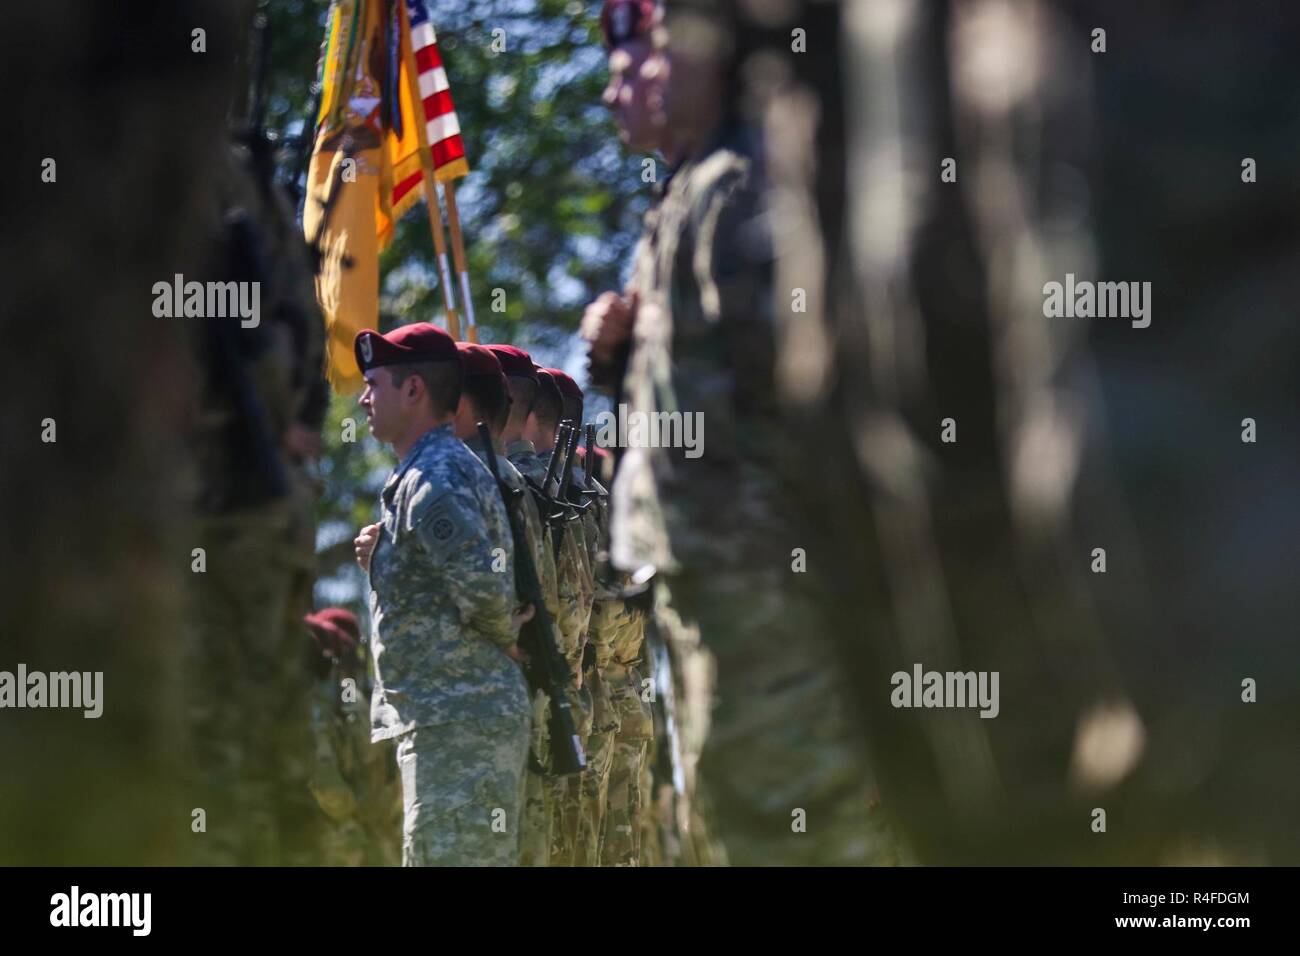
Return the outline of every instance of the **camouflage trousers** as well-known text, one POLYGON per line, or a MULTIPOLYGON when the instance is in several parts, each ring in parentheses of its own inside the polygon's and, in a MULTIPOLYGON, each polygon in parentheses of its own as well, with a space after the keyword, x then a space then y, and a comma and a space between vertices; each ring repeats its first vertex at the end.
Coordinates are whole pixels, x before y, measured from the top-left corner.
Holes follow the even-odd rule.
POLYGON ((653 740, 646 743, 644 756, 639 772, 639 786, 638 791, 639 809, 639 865, 645 867, 656 867, 664 865, 661 831, 654 804, 654 784, 652 766, 655 756, 655 748, 661 744, 657 741, 653 740))
MULTIPOLYGON (((367 796, 377 805, 359 808, 359 812, 343 820, 329 820, 322 835, 319 855, 321 865, 335 867, 354 867, 367 866, 390 867, 399 865, 401 861, 401 846, 398 838, 401 825, 401 813, 400 800, 395 813, 384 812, 387 793, 367 796)), ((386 741, 372 746, 378 747, 392 743, 386 741)), ((387 753, 387 759, 393 761, 392 753, 387 753)))
MULTIPOLYGON (((520 845, 520 866, 549 866, 552 844, 552 818, 554 814, 555 790, 552 779, 530 765, 525 775, 525 793, 520 845)), ((547 696, 539 690, 533 693, 532 725, 530 740, 530 763, 533 756, 544 767, 549 751, 549 736, 548 727, 549 705, 547 696)))
POLYGON ((397 842, 391 834, 377 833, 357 818, 328 825, 322 838, 320 854, 321 865, 333 867, 350 867, 373 866, 386 867, 397 866, 401 860, 397 842))
POLYGON ((467 720, 418 728, 397 738, 396 754, 403 794, 403 832, 402 861, 404 866, 515 866, 519 860, 526 755, 529 741, 529 724, 510 718, 467 720))
POLYGON ((657 690, 659 711, 664 720, 660 735, 651 742, 645 772, 646 825, 643 829, 643 845, 651 847, 652 865, 708 866, 725 864, 726 856, 709 813, 698 771, 701 753, 709 735, 716 682, 714 657, 702 644, 698 627, 681 618, 666 581, 657 581, 651 627, 647 631, 645 668, 657 690), (661 648, 667 659, 658 660, 655 647, 661 648))
POLYGON ((317 862, 326 820, 308 789, 313 749, 310 722, 311 679, 304 667, 302 616, 311 610, 311 551, 302 554, 291 501, 237 514, 212 517, 199 523, 198 545, 204 549, 205 570, 193 574, 189 623, 184 633, 185 700, 191 762, 188 806, 202 810, 203 828, 193 833, 193 861, 205 865, 305 865, 317 862))
POLYGON ((593 701, 593 725, 587 748, 587 769, 575 780, 579 810, 575 865, 595 867, 601 864, 601 849, 608 796, 608 787, 616 746, 616 736, 620 726, 619 714, 614 702, 609 685, 598 667, 588 667, 584 677, 584 685, 590 688, 593 701))
POLYGON ((715 701, 697 769, 731 865, 810 865, 897 864, 899 849, 877 806, 874 780, 850 722, 844 689, 839 685, 831 652, 816 633, 817 609, 790 584, 791 568, 732 568, 693 579, 683 575, 672 582, 673 595, 687 596, 680 606, 692 608, 703 646, 712 654, 716 669, 715 701))
POLYGON ((403 816, 403 801, 395 761, 395 741, 369 745, 379 751, 374 757, 388 773, 378 774, 378 779, 365 797, 361 819, 365 834, 365 865, 389 867, 401 865, 401 823, 403 816))
POLYGON ((599 866, 601 861, 601 848, 609 781, 615 750, 615 733, 592 733, 587 749, 587 770, 570 780, 570 797, 577 805, 574 865, 592 867, 599 866))
MULTIPOLYGON (((551 818, 551 840, 550 866, 577 866, 582 810, 580 780, 584 774, 549 778, 549 791, 552 809, 551 818)), ((570 699, 579 737, 590 767, 592 758, 590 753, 594 711, 593 700, 589 687, 571 688, 570 699)))
POLYGON ((331 822, 322 837, 321 854, 322 865, 334 867, 358 867, 366 864, 368 834, 358 820, 351 819, 339 822, 331 822))
POLYGON ((642 773, 649 743, 642 739, 630 740, 616 735, 609 778, 601 851, 601 866, 639 866, 641 861, 642 793, 642 773))

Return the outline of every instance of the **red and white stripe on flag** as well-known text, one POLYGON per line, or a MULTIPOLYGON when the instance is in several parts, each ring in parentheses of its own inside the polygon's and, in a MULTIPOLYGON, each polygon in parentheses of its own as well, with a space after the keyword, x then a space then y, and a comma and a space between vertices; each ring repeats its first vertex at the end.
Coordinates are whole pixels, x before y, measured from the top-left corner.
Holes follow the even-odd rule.
POLYGON ((446 74, 438 49, 436 35, 422 0, 405 0, 410 27, 411 41, 417 68, 419 91, 422 101, 427 133, 436 178, 441 182, 466 175, 468 171, 463 141, 446 74))
POLYGON ((393 7, 394 19, 400 23, 397 96, 400 106, 400 121, 387 124, 385 135, 385 168, 377 212, 376 231, 382 251, 394 237, 396 222, 424 196, 424 160, 420 143, 422 138, 429 146, 429 163, 435 180, 446 183, 468 174, 469 169, 458 121, 433 29, 423 0, 403 0, 403 5, 393 7))

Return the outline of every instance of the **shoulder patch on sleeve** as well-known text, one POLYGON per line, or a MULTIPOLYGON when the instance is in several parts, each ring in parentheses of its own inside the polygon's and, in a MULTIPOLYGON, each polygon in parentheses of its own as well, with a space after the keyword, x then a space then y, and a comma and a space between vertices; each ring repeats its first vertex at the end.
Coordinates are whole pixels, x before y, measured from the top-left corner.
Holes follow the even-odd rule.
POLYGON ((463 502, 456 493, 448 491, 424 508, 417 529, 421 540, 430 551, 444 555, 469 536, 472 530, 472 523, 463 502))

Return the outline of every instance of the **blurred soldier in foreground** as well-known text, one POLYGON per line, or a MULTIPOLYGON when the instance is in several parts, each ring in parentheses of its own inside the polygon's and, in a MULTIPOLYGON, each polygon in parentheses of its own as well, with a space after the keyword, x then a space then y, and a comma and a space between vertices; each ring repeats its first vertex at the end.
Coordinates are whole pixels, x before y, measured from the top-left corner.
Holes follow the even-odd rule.
POLYGON ((369 562, 376 682, 371 709, 372 741, 395 738, 403 792, 403 865, 516 865, 532 704, 519 665, 515 636, 533 609, 516 610, 509 526, 499 494, 486 468, 453 433, 453 419, 462 393, 463 363, 451 336, 429 323, 415 323, 383 335, 367 330, 358 334, 354 350, 367 386, 359 399, 376 438, 392 444, 401 461, 382 491, 380 534, 369 562))
POLYGON ((1224 17, 1214 4, 1194 4, 1174 20, 1117 5, 1099 25, 1092 5, 874 0, 835 4, 794 1, 750 24, 747 100, 767 131, 774 211, 779 222, 780 392, 818 458, 804 506, 835 500, 837 520, 819 525, 817 573, 832 591, 840 663, 856 687, 861 735, 871 743, 887 809, 899 819, 920 861, 971 864, 1264 862, 1296 859, 1294 732, 1298 674, 1277 636, 1296 618, 1296 589, 1282 584, 1297 531, 1293 447, 1242 440, 1247 407, 1294 433, 1296 326, 1285 305, 1298 217, 1289 178, 1247 178, 1295 148, 1294 121, 1279 104, 1289 67, 1280 49, 1297 28, 1294 8, 1279 6, 1257 17, 1224 17), (970 708, 898 706, 893 679, 920 664, 926 671, 1000 674, 1000 712, 989 720, 970 708), (1080 280, 1150 280, 1146 315, 1048 314, 1048 287, 1072 274, 1080 280), (1273 697, 1248 703, 1243 680, 1267 670, 1273 697), (805 32, 807 53, 790 50, 793 27, 805 32), (801 311, 786 296, 796 286, 808 293, 801 311))
POLYGON ((195 803, 182 783, 181 630, 193 558, 193 448, 185 443, 200 376, 187 341, 209 319, 159 319, 150 309, 152 284, 175 275, 217 280, 207 263, 220 212, 213 198, 227 166, 225 123, 236 88, 235 63, 245 47, 252 4, 193 0, 125 14, 120 4, 12 4, 6 11, 6 31, 24 40, 7 45, 5 65, 17 90, 6 109, 23 136, 15 166, 25 172, 4 177, 0 253, 6 268, 0 327, 9 346, 0 355, 7 391, 2 433, 7 466, 0 470, 0 652, 5 666, 103 672, 104 709, 98 720, 67 719, 43 709, 6 709, 0 723, 0 751, 9 770, 0 793, 0 863, 46 866, 175 865, 211 833, 193 833, 195 803), (209 54, 196 57, 183 40, 196 24, 206 29, 209 54))
MULTIPOLYGON (((648 864, 721 862, 720 850, 710 839, 700 811, 694 769, 708 725, 713 686, 711 657, 700 649, 697 629, 685 627, 669 605, 667 585, 654 579, 655 566, 648 564, 629 570, 610 562, 611 572, 618 575, 643 616, 645 677, 678 693, 654 698, 655 732, 639 777, 642 812, 642 861, 648 864), (653 660, 661 662, 662 672, 654 675, 653 660)), ((658 6, 652 2, 615 2, 604 5, 601 22, 607 48, 610 79, 601 99, 614 112, 621 140, 630 150, 667 156, 673 149, 664 111, 664 58, 652 55, 651 32, 658 20, 658 6)), ((638 292, 631 286, 625 293, 605 292, 587 308, 583 321, 584 336, 601 338, 589 368, 593 387, 611 392, 616 410, 624 399, 622 385, 638 292)), ((646 219, 652 221, 668 182, 657 180, 654 203, 646 219)))
POLYGON ((332 866, 396 866, 400 861, 401 800, 390 743, 371 744, 369 728, 369 696, 356 616, 343 608, 327 608, 304 618, 311 637, 310 665, 317 682, 311 715, 316 749, 310 788, 322 812, 330 819, 322 840, 321 863, 332 866))
POLYGON ((206 316, 195 337, 205 387, 193 431, 200 483, 198 545, 203 551, 191 580, 191 607, 186 646, 186 702, 196 773, 190 799, 206 811, 206 833, 195 833, 197 860, 207 863, 254 865, 313 863, 321 836, 308 787, 311 733, 308 721, 310 684, 301 667, 301 619, 309 612, 314 568, 314 483, 309 473, 327 397, 321 368, 323 339, 306 252, 286 200, 272 183, 266 142, 253 136, 248 147, 232 152, 222 194, 222 233, 214 249, 210 275, 258 288, 261 314, 253 325, 236 317, 206 316))
MULTIPOLYGON (((676 11, 670 6, 650 59, 663 79, 663 151, 673 170, 662 198, 649 214, 635 263, 631 297, 590 311, 586 320, 596 381, 620 379, 630 435, 637 421, 671 420, 677 431, 622 448, 611 504, 611 561, 622 570, 658 569, 685 631, 695 630, 716 659, 717 700, 700 765, 730 862, 741 864, 894 862, 893 845, 872 810, 874 784, 852 727, 819 616, 817 584, 803 580, 807 540, 789 520, 789 499, 804 490, 793 478, 800 457, 786 446, 775 393, 770 241, 762 207, 763 185, 753 133, 739 121, 738 82, 724 49, 726 22, 696 10, 676 11), (632 311, 630 340, 618 314, 632 311)), ((613 30, 623 21, 613 12, 629 4, 616 0, 605 20, 613 30)), ((633 3, 632 23, 643 22, 645 5, 633 3)))

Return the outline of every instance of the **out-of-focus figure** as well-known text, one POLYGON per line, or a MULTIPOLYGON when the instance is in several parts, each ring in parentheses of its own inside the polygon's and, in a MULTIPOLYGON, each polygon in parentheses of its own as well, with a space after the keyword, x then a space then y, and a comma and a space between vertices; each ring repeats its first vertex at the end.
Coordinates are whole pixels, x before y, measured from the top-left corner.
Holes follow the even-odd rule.
POLYGON ((315 742, 310 787, 320 809, 330 820, 323 832, 319 862, 333 866, 397 866, 400 862, 401 804, 392 745, 387 741, 371 744, 369 726, 369 689, 357 618, 344 608, 326 608, 303 619, 311 635, 309 663, 317 682, 311 706, 311 723, 315 742))

